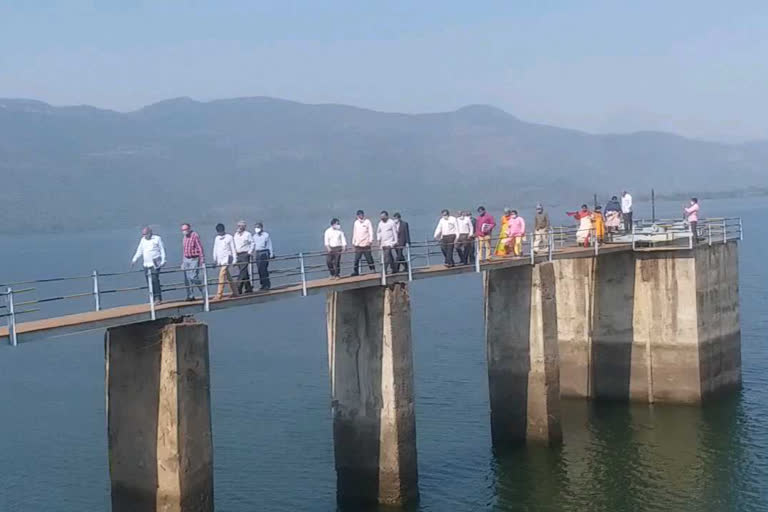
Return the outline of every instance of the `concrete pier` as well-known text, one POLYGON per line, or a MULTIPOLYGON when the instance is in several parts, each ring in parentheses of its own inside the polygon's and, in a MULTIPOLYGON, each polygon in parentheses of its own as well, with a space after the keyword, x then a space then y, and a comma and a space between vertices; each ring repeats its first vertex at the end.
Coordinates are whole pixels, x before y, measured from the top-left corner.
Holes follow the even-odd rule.
POLYGON ((563 396, 655 402, 696 403, 719 391, 738 388, 741 382, 740 332, 738 298, 738 255, 737 242, 710 246, 702 244, 691 250, 645 251, 601 255, 597 258, 556 261, 559 341, 561 368, 561 389, 563 396))
POLYGON ((526 442, 559 442, 562 438, 559 401, 560 397, 557 325, 557 311, 554 267, 550 262, 534 266, 528 266, 486 271, 485 279, 485 315, 492 439, 495 447, 526 442))
POLYGON ((105 340, 105 351, 109 461, 113 512, 213 512, 213 481, 208 342, 207 325, 186 318, 177 320, 165 319, 107 329, 105 340))
POLYGON ((384 287, 379 286, 329 293, 327 299, 328 346, 331 386, 337 492, 339 504, 378 503, 392 505, 401 505, 419 500, 414 406, 413 365, 409 295, 407 285, 400 283, 384 287))

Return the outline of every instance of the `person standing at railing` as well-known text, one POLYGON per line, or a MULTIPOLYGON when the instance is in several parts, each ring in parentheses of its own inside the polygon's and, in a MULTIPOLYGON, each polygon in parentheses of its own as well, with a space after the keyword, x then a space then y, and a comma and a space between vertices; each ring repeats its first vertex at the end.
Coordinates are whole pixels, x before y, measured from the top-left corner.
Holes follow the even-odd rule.
POLYGON ((544 210, 543 204, 539 203, 536 207, 536 214, 534 220, 534 238, 533 249, 536 254, 544 250, 547 250, 549 243, 549 236, 550 222, 548 214, 544 210))
POLYGON ((633 202, 632 197, 626 190, 622 192, 621 204, 621 208, 623 217, 624 225, 624 230, 625 234, 632 232, 633 222, 633 202))
POLYGON ((503 257, 508 255, 509 242, 507 232, 508 234, 508 225, 511 218, 511 214, 512 210, 509 208, 504 208, 504 214, 501 219, 500 237, 495 251, 495 255, 503 257))
POLYGON ((475 225, 475 232, 478 242, 478 256, 481 262, 483 261, 492 259, 491 241, 492 237, 492 232, 496 224, 494 218, 486 210, 485 206, 481 206, 477 208, 478 216, 475 225))
POLYGON ((366 218, 363 210, 358 210, 356 213, 357 218, 354 222, 353 227, 352 244, 355 250, 354 266, 352 276, 359 275, 360 260, 364 256, 371 271, 375 273, 375 265, 371 250, 371 246, 374 240, 374 233, 372 224, 370 220, 366 218))
POLYGON ((378 241, 380 248, 384 255, 384 272, 389 267, 391 273, 396 273, 396 268, 393 250, 397 243, 397 227, 394 220, 390 219, 387 211, 382 211, 380 215, 380 221, 377 227, 376 240, 378 241))
POLYGON ((582 204, 580 211, 566 212, 567 215, 575 218, 579 223, 577 228, 576 237, 577 245, 583 245, 585 248, 589 246, 590 233, 592 230, 592 214, 586 204, 582 204))
POLYGON ((246 229, 247 225, 244 220, 240 220, 237 224, 237 229, 234 238, 234 242, 237 253, 236 256, 237 266, 239 270, 237 284, 239 294, 248 293, 252 293, 253 289, 250 279, 249 270, 251 255, 253 251, 253 238, 251 233, 246 229))
POLYGON ((396 266, 396 272, 399 272, 402 266, 403 271, 408 271, 408 264, 404 253, 405 247, 411 245, 409 226, 408 222, 402 220, 400 212, 395 212, 393 216, 396 225, 397 233, 397 244, 395 250, 397 259, 396 266))
POLYGON ((341 255, 347 245, 347 241, 343 232, 338 218, 333 218, 330 223, 330 227, 324 231, 324 245, 327 253, 326 260, 327 266, 332 280, 336 280, 340 279, 341 265, 341 255))
POLYGON ((237 287, 234 282, 231 275, 229 266, 233 264, 236 260, 237 251, 235 245, 233 235, 226 233, 224 224, 218 223, 216 227, 217 234, 215 238, 212 254, 215 264, 219 266, 218 283, 216 298, 219 300, 223 298, 224 287, 225 283, 229 285, 233 297, 239 295, 237 287))
POLYGON ((253 257, 256 263, 260 282, 260 290, 269 290, 271 287, 271 281, 269 277, 269 260, 274 258, 272 242, 270 235, 263 228, 263 223, 260 222, 255 224, 253 239, 253 257))
POLYGON ((471 239, 474 234, 474 229, 469 212, 467 211, 460 211, 459 216, 457 219, 458 234, 457 245, 457 250, 460 260, 463 265, 468 265, 471 252, 472 252, 472 243, 471 239))
POLYGON ((684 214, 688 221, 694 242, 698 242, 698 231, 697 227, 698 223, 700 206, 697 198, 693 197, 690 201, 689 206, 684 206, 684 214))
POLYGON ((166 260, 166 252, 161 237, 153 234, 151 227, 145 226, 142 230, 142 235, 136 251, 132 259, 131 268, 142 257, 144 270, 149 272, 152 286, 153 297, 155 304, 160 304, 162 300, 161 286, 159 276, 161 267, 165 266, 166 260))
POLYGON ((592 221, 595 239, 599 242, 603 242, 605 237, 605 223, 601 208, 599 205, 596 205, 593 212, 592 217, 592 221))
POLYGON ((515 256, 522 256, 522 245, 525 235, 525 222, 523 218, 519 216, 517 210, 511 210, 511 216, 508 222, 507 235, 509 250, 515 256))
POLYGON ((618 196, 612 196, 611 200, 607 202, 604 213, 605 215, 605 223, 607 234, 608 232, 611 239, 613 234, 619 231, 622 215, 621 205, 618 200, 618 196))
POLYGON ((434 233, 435 240, 439 240, 441 244, 441 250, 444 256, 444 263, 446 267, 454 267, 455 265, 453 254, 458 232, 457 219, 451 215, 448 209, 441 211, 441 217, 434 233))
POLYGON ((181 268, 184 270, 184 277, 187 299, 189 301, 196 300, 194 294, 194 289, 196 286, 204 297, 204 290, 202 282, 200 278, 200 268, 205 264, 203 248, 199 236, 191 227, 190 223, 185 223, 181 225, 181 229, 183 236, 183 255, 181 268))

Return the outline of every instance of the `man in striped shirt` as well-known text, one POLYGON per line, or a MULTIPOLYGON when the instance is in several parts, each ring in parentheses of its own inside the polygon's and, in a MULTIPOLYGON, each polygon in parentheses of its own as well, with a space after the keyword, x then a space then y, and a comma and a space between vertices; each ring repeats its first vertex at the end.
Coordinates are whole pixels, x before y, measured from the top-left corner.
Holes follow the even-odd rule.
POLYGON ((185 223, 181 225, 181 229, 183 236, 183 256, 181 268, 184 270, 184 278, 187 296, 187 300, 191 301, 196 300, 194 293, 194 289, 196 286, 204 297, 204 290, 202 282, 200 278, 200 270, 204 264, 204 251, 198 234, 192 230, 190 223, 185 223))

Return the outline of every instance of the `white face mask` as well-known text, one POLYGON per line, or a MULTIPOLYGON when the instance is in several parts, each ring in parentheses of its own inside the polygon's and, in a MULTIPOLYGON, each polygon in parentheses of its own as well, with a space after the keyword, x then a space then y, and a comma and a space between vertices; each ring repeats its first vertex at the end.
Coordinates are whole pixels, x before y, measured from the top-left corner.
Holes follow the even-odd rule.
POLYGON ((338 230, 340 229, 340 225, 338 224, 334 224, 332 227, 333 229, 338 230))
POLYGON ((255 228, 254 231, 256 234, 260 234, 262 231, 262 229, 260 228, 255 228))

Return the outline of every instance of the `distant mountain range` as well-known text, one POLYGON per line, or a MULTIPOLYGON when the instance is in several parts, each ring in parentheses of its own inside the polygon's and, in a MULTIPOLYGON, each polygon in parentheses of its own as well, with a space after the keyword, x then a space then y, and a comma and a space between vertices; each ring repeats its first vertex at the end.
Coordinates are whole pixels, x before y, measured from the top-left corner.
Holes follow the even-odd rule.
POLYGON ((768 166, 768 141, 734 145, 689 139, 665 133, 643 132, 624 135, 597 135, 526 122, 491 106, 469 106, 453 112, 409 115, 377 112, 343 105, 312 105, 265 97, 255 97, 201 102, 186 98, 166 100, 126 114, 87 106, 56 107, 34 100, 0 99, 0 202, 5 220, 1 227, 5 231, 44 227, 52 229, 136 225, 147 222, 208 221, 281 215, 346 214, 361 206, 372 211, 384 208, 415 212, 473 206, 480 203, 499 206, 547 202, 585 202, 596 192, 602 197, 621 190, 646 191, 652 187, 666 195, 744 191, 764 185, 768 166))

